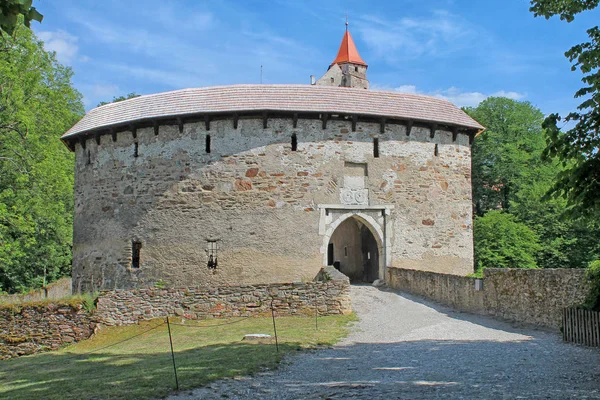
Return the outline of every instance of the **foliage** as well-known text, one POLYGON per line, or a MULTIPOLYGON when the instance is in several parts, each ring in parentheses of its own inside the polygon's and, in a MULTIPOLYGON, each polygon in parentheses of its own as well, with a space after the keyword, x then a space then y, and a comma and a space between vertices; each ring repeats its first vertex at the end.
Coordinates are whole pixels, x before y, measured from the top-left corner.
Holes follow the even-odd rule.
MULTIPOLYGON (((27 399, 38 398, 63 400, 96 398, 125 399, 146 399, 165 398, 173 389, 175 384, 167 328, 163 318, 130 326, 103 328, 89 340, 83 341, 63 350, 14 359, 0 364, 0 398, 27 399)), ((182 320, 172 319, 171 329, 181 390, 191 389, 222 378, 251 374, 269 368, 276 368, 283 356, 320 345, 332 345, 347 334, 347 324, 357 319, 354 315, 346 316, 328 316, 319 318, 319 330, 315 329, 314 318, 294 317, 276 317, 280 352, 275 351, 275 345, 251 344, 239 341, 248 333, 273 333, 271 316, 245 319, 212 319, 200 321, 185 321, 185 326, 181 326, 182 320)))
POLYGON ((495 210, 487 213, 481 217, 477 217, 474 224, 475 248, 475 262, 478 270, 488 267, 497 268, 537 268, 535 256, 540 249, 538 235, 524 224, 518 221, 514 215, 495 210))
MULTIPOLYGON (((548 145, 544 152, 545 157, 557 157, 566 168, 560 174, 550 193, 554 197, 562 196, 568 200, 569 214, 592 215, 600 215, 600 133, 600 29, 596 26, 587 30, 589 41, 574 46, 564 54, 572 63, 572 71, 580 70, 583 75, 582 81, 585 85, 575 93, 575 97, 582 100, 576 111, 570 113, 564 118, 555 113, 548 116, 543 125, 547 132, 548 145), (562 131, 558 124, 563 121, 570 126, 566 131, 562 131)), ((596 8, 600 2, 599 0, 532 0, 530 10, 537 16, 548 18, 559 14, 561 20, 572 22, 576 14, 596 8)))
POLYGON ((118 102, 126 100, 133 98, 140 97, 140 95, 135 93, 136 92, 131 92, 126 95, 118 96, 114 96, 112 101, 108 102, 101 101, 97 106, 97 107, 112 103, 118 102))
POLYGON ((591 262, 587 271, 586 270, 586 274, 591 286, 590 292, 584 304, 583 303, 583 308, 596 311, 600 311, 600 259, 591 262))
POLYGON ((12 35, 19 25, 19 18, 22 18, 23 23, 26 27, 30 27, 30 22, 33 20, 40 22, 43 20, 43 15, 38 12, 35 7, 32 7, 33 0, 0 0, 0 37, 4 31, 5 32, 12 35))
MULTIPOLYGON (((542 128, 543 114, 529 103, 503 98, 489 98, 475 108, 469 108, 464 110, 488 129, 473 142, 473 194, 475 214, 481 216, 492 210, 500 209, 515 216, 538 235, 541 247, 536 256, 536 264, 543 268, 586 267, 590 261, 600 256, 600 227, 598 221, 592 218, 578 217, 562 218, 568 203, 562 198, 548 199, 544 196, 556 181, 557 177, 565 168, 558 161, 541 158, 546 145, 542 128)), ((476 237, 475 244, 476 251, 481 246, 476 237)))
POLYGON ((487 211, 500 208, 506 210, 510 209, 510 203, 521 189, 538 178, 535 173, 542 163, 540 156, 545 144, 543 138, 541 126, 543 115, 541 111, 527 102, 520 102, 506 98, 497 97, 484 100, 478 107, 464 109, 468 114, 486 127, 486 131, 477 137, 473 144, 473 167, 472 178, 476 213, 481 216, 487 211))
POLYGON ((43 286, 45 280, 52 281, 70 273, 72 237, 73 183, 73 156, 58 138, 82 116, 83 110, 80 94, 71 85, 72 71, 57 62, 54 55, 44 51, 42 44, 29 29, 19 26, 12 36, 4 35, 0 37, 0 287, 8 292, 23 291, 27 288, 43 286))

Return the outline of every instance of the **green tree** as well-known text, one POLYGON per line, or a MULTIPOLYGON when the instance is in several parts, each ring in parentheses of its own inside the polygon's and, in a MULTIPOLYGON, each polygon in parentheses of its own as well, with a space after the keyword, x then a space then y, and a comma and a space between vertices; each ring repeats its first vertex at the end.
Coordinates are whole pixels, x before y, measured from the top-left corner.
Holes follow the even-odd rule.
POLYGON ((73 87, 71 81, 72 71, 57 62, 54 55, 46 52, 30 30, 21 25, 16 28, 12 36, 4 35, 0 37, 0 283, 0 290, 15 291, 42 285, 45 276, 49 281, 70 273, 72 236, 73 186, 73 156, 58 138, 84 114, 81 96, 73 87))
POLYGON ((134 93, 136 92, 131 92, 126 95, 118 96, 113 97, 113 101, 107 102, 103 101, 98 104, 97 107, 112 103, 118 102, 126 100, 133 98, 139 97, 141 95, 134 93))
POLYGON ((0 36, 4 32, 12 35, 19 24, 20 17, 26 27, 30 27, 30 21, 33 20, 40 22, 43 20, 43 15, 38 12, 35 7, 32 7, 32 0, 0 0, 0 36))
POLYGON ((496 268, 537 268, 536 255, 540 248, 537 234, 524 224, 518 221, 515 216, 501 211, 493 210, 480 217, 476 218, 474 223, 475 251, 476 270, 489 267, 496 268))
POLYGON ((522 187, 532 181, 536 181, 535 173, 542 162, 540 155, 545 145, 541 125, 544 117, 541 111, 527 102, 522 102, 500 97, 493 97, 485 100, 477 107, 464 109, 468 114, 486 127, 486 131, 475 139, 472 150, 473 158, 473 170, 472 174, 474 203, 476 214, 481 216, 490 210, 501 208, 505 210, 510 210, 511 202, 522 187))
MULTIPOLYGON (((583 75, 582 81, 585 85, 575 93, 575 97, 582 100, 576 111, 570 113, 564 118, 555 113, 548 116, 543 125, 547 132, 548 143, 544 156, 556 157, 563 162, 564 168, 549 193, 555 197, 562 196, 568 200, 570 214, 596 215, 600 214, 600 136, 600 29, 596 26, 586 30, 590 40, 574 46, 564 54, 572 63, 571 69, 575 72, 578 68, 583 75), (558 126, 561 121, 568 123, 571 128, 563 132, 558 126)), ((532 0, 530 10, 536 17, 541 16, 547 19, 557 15, 564 21, 572 22, 577 14, 596 8, 599 4, 600 0, 532 0)))
MULTIPOLYGON (((482 216, 491 210, 500 209, 513 215, 520 221, 535 232, 539 239, 540 248, 536 255, 536 263, 542 268, 584 267, 600 254, 600 229, 595 219, 582 217, 561 218, 567 207, 567 202, 564 198, 546 199, 545 195, 565 168, 556 160, 542 158, 543 151, 546 146, 542 127, 543 115, 540 110, 527 103, 504 98, 489 98, 481 103, 478 107, 465 109, 471 116, 487 127, 486 131, 475 139, 473 146, 473 196, 476 215, 482 216)), ((476 251, 482 244, 478 242, 476 236, 475 245, 476 251)))

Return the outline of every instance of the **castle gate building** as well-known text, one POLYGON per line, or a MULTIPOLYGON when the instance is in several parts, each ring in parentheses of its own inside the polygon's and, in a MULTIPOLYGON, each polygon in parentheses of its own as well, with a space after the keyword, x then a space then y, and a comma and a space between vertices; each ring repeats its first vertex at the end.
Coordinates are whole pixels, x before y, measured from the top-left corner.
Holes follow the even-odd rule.
POLYGON ((483 128, 450 102, 429 96, 368 90, 367 67, 346 30, 338 55, 324 76, 313 85, 238 85, 180 90, 143 96, 94 108, 61 138, 76 155, 73 261, 74 291, 152 286, 158 282, 171 286, 281 282, 312 280, 322 266, 334 265, 356 282, 383 279, 389 266, 464 275, 473 272, 471 177, 471 140, 483 128))

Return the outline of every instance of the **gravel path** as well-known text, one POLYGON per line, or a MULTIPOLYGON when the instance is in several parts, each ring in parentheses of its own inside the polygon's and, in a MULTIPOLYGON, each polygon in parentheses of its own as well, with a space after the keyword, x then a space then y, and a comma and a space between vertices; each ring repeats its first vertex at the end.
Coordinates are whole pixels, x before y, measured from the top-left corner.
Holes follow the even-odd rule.
POLYGON ((519 399, 600 399, 600 350, 564 344, 556 333, 521 328, 488 318, 461 313, 391 290, 365 286, 352 286, 353 306, 360 319, 349 336, 333 348, 306 353, 289 359, 276 371, 265 372, 252 377, 223 380, 193 391, 174 396, 169 399, 309 399, 384 398, 423 399, 438 398, 519 399))

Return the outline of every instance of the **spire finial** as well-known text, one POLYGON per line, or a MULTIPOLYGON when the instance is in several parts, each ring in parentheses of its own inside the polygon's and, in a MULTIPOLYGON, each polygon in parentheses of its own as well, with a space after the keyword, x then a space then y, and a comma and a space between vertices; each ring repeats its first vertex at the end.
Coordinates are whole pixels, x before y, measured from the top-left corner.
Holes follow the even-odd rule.
POLYGON ((346 32, 348 29, 348 24, 349 26, 348 20, 348 16, 346 13, 346 20, 345 24, 346 28, 346 32))

